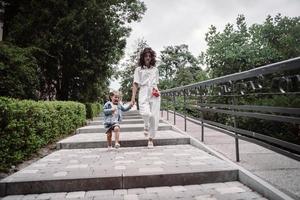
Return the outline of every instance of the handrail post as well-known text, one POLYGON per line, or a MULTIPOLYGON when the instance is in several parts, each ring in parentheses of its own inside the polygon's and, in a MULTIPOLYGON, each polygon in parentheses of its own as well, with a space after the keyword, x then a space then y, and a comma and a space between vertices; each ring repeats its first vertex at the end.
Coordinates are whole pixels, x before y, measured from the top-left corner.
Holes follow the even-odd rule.
MULTIPOLYGON (((204 126, 203 121, 204 117, 203 112, 204 111, 200 110, 201 114, 201 142, 204 142, 204 126)), ((198 101, 200 109, 201 107, 202 102, 203 104, 203 96, 200 91, 200 87, 199 89, 199 93, 200 99, 198 101)))
MULTIPOLYGON (((164 108, 161 107, 161 118, 163 118, 163 112, 164 108)), ((164 105, 163 102, 163 98, 161 98, 161 102, 162 104, 160 105, 164 105)))
POLYGON ((187 129, 187 125, 186 120, 187 122, 186 117, 187 119, 186 110, 186 90, 183 90, 184 96, 184 130, 186 133, 187 129))
POLYGON ((175 94, 176 94, 174 91, 173 96, 173 100, 174 110, 173 115, 174 113, 173 117, 174 115, 174 125, 176 125, 176 98, 175 94))
MULTIPOLYGON (((239 162, 240 162, 239 153, 239 144, 238 135, 235 131, 235 141, 236 155, 236 161, 239 162)), ((234 128, 236 128, 236 119, 234 116, 234 128)))
POLYGON ((166 102, 167 108, 167 120, 169 120, 169 96, 167 96, 167 104, 166 102))
MULTIPOLYGON (((238 135, 235 129, 237 128, 236 116, 234 114, 233 119, 234 130, 235 138, 235 142, 236 158, 236 162, 240 162, 239 151, 239 144, 238 135)), ((236 99, 235 95, 233 95, 232 104, 235 105, 236 105, 236 99)), ((234 85, 233 87, 233 92, 234 90, 234 85)))
POLYGON ((204 142, 204 129, 203 120, 201 120, 201 141, 204 142))

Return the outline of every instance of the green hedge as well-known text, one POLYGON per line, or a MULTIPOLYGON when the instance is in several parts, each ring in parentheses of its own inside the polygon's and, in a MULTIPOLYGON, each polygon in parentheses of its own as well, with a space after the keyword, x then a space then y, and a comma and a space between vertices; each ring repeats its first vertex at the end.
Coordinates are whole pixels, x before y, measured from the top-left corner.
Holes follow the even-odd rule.
POLYGON ((42 147, 56 140, 62 136, 70 133, 76 130, 77 127, 82 126, 85 122, 86 112, 84 104, 74 102, 52 101, 42 101, 22 100, 18 100, 4 97, 0 97, 0 147, 1 151, 0 156, 0 171, 5 171, 10 168, 10 166, 18 163, 27 158, 42 147))
POLYGON ((102 106, 101 108, 100 103, 85 103, 86 109, 86 118, 88 119, 92 119, 94 117, 98 116, 101 111, 102 111, 102 106))

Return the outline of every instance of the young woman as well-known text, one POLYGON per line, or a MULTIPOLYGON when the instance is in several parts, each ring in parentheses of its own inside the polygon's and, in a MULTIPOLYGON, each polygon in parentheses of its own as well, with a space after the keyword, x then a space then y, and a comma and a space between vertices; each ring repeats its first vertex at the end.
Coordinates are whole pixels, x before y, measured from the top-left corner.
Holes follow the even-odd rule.
POLYGON ((132 91, 131 105, 135 103, 135 99, 138 88, 139 88, 139 92, 138 99, 140 113, 144 120, 144 133, 147 138, 149 135, 148 142, 148 147, 153 149, 153 140, 157 131, 159 122, 160 100, 160 94, 157 86, 159 82, 159 73, 157 67, 155 67, 156 60, 155 59, 156 55, 154 51, 150 48, 145 48, 140 55, 138 66, 135 70, 132 91))

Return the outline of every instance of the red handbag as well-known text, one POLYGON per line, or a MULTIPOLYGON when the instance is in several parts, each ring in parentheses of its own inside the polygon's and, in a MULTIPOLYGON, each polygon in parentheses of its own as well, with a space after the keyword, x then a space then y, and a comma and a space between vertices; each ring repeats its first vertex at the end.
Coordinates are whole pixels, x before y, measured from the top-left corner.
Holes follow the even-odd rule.
POLYGON ((153 88, 152 91, 152 95, 156 97, 159 97, 160 96, 159 91, 155 88, 153 88))

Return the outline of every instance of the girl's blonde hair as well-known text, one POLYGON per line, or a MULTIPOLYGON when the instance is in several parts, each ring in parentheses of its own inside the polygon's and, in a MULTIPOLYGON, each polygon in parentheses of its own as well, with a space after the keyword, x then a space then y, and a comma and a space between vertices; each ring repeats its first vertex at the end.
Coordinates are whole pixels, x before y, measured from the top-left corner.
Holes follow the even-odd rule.
POLYGON ((121 96, 121 93, 119 91, 115 90, 114 90, 110 92, 109 95, 109 100, 112 101, 112 99, 111 98, 116 95, 121 96))

